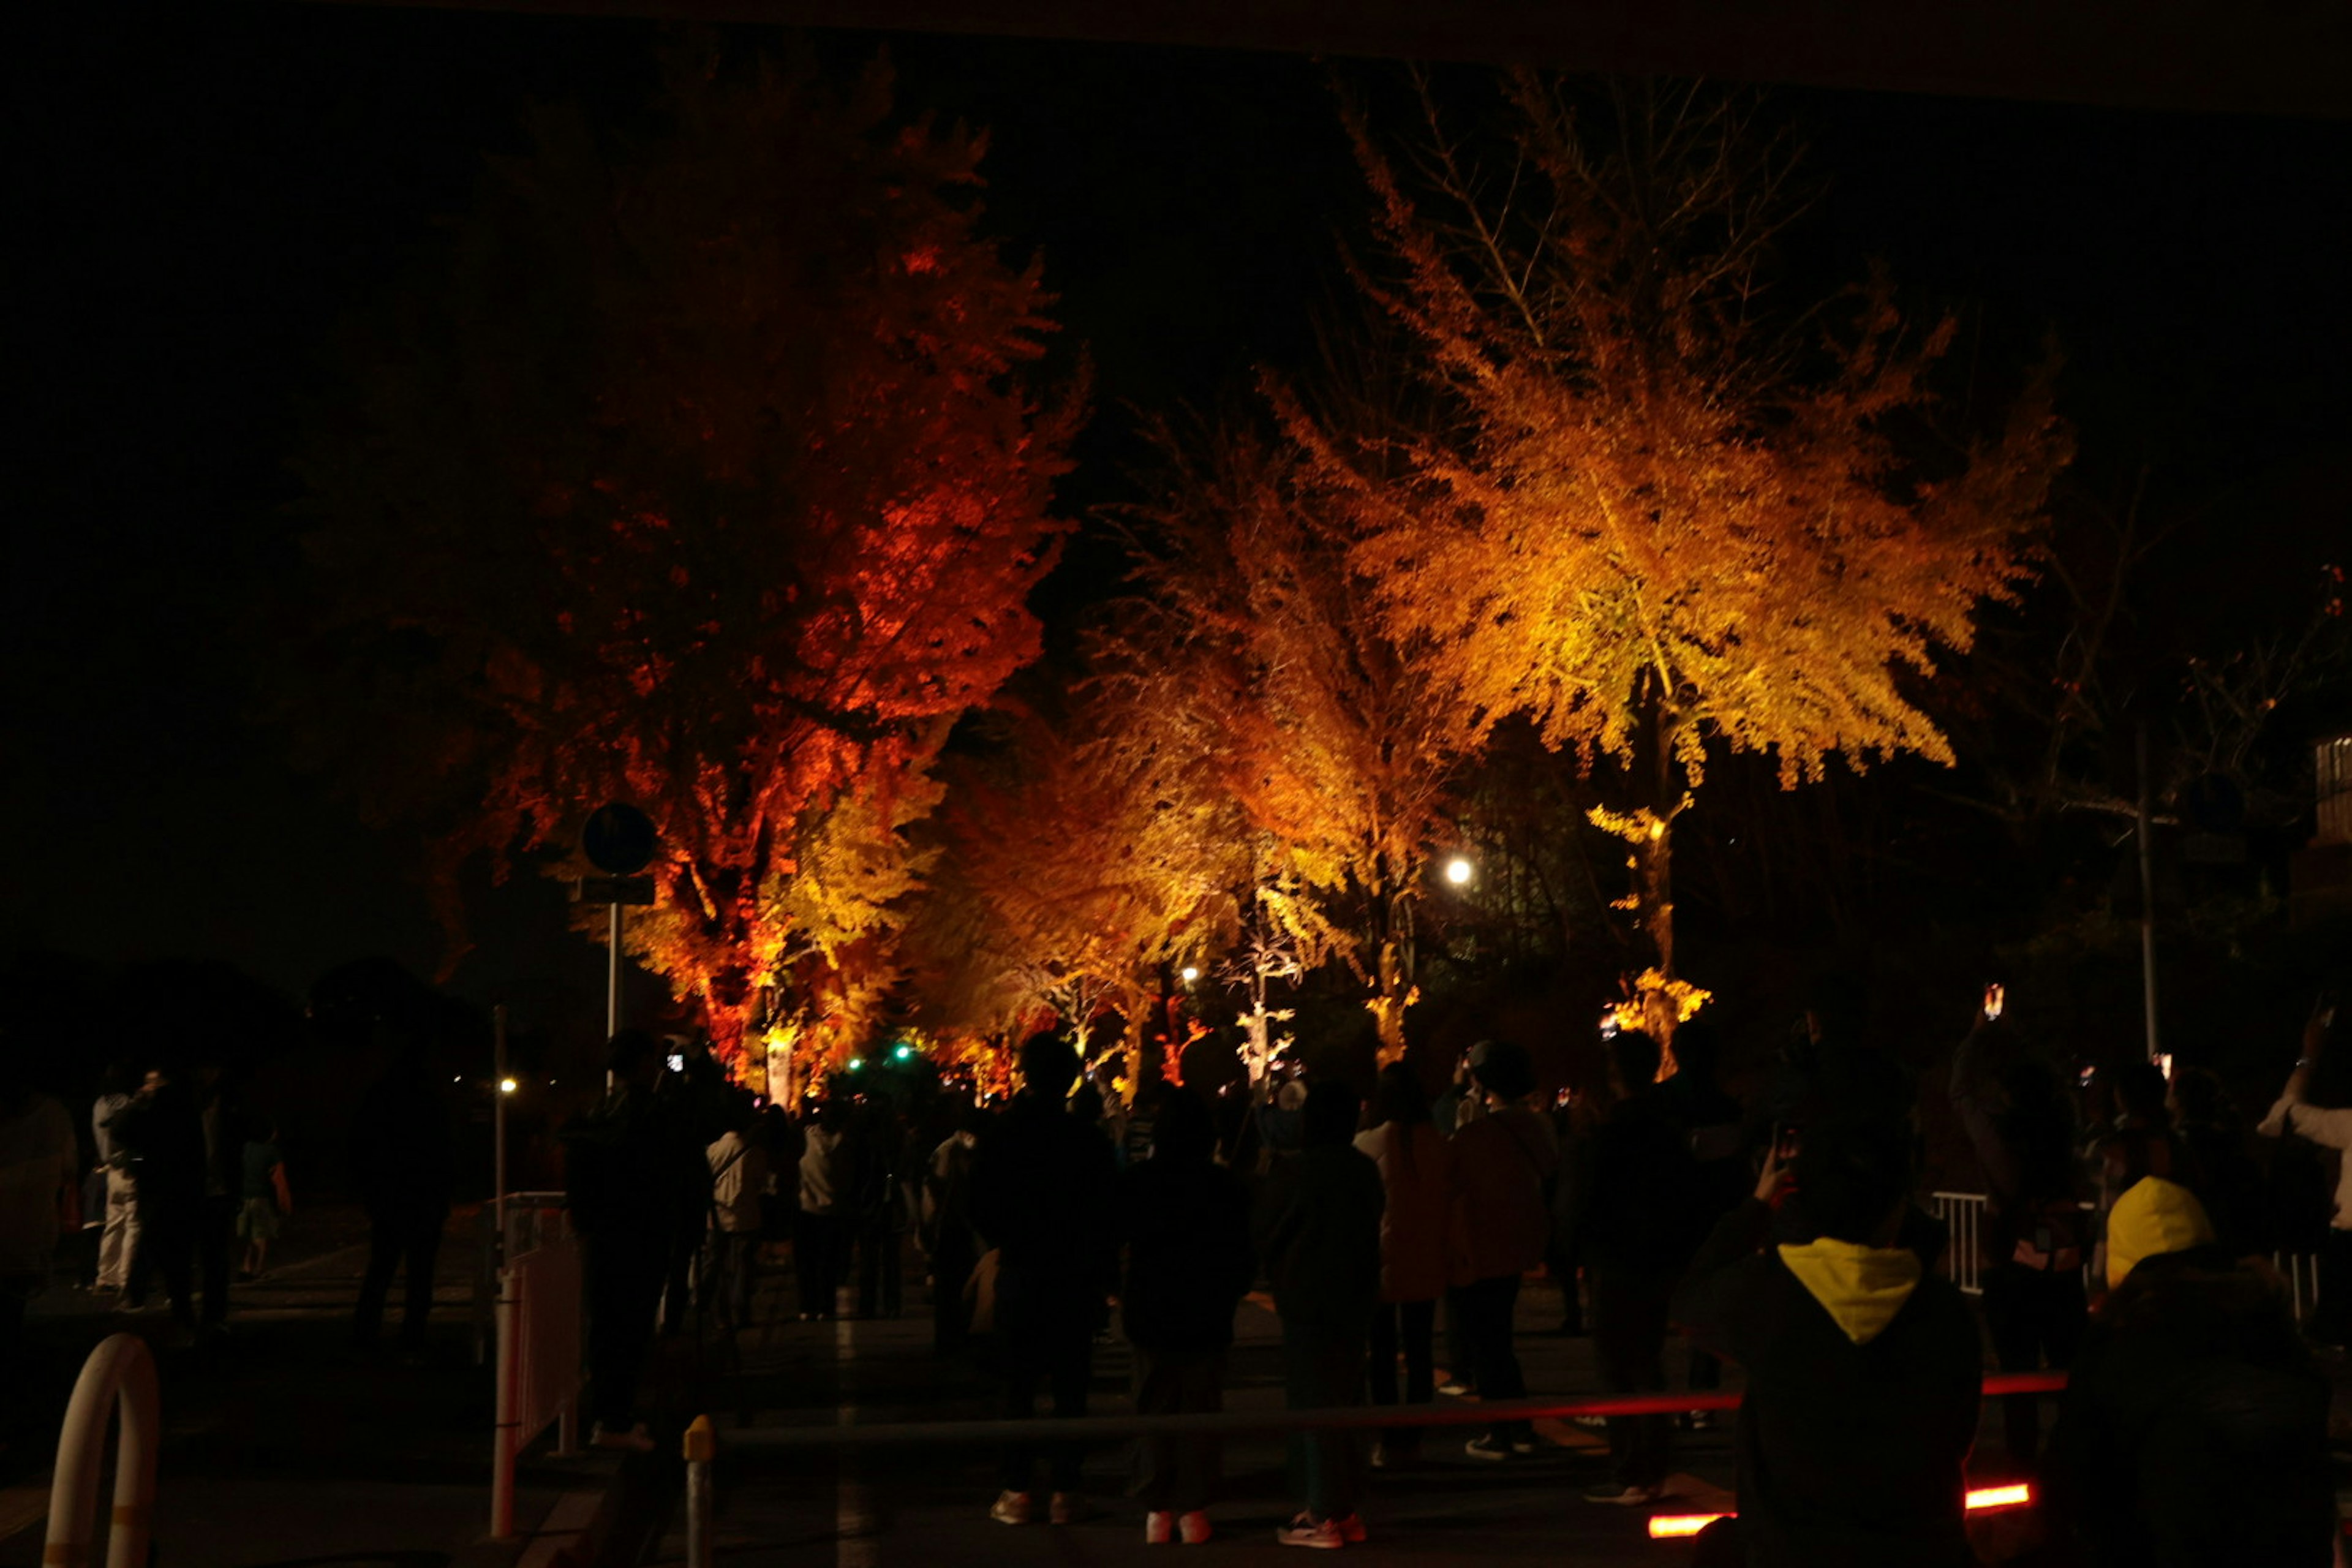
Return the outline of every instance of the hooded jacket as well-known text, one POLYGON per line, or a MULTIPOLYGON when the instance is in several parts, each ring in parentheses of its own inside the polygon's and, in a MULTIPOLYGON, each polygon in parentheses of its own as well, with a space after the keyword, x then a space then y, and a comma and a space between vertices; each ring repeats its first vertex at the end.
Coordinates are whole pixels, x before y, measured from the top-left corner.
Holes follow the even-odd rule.
POLYGON ((1894 1563, 1945 1568, 1974 1563, 1964 1527, 1965 1465, 1978 1426, 1982 1357, 1977 1325, 1955 1286, 1927 1271, 1910 1247, 1874 1248, 1830 1237, 1764 1248, 1771 1211, 1751 1198, 1725 1216, 1694 1258, 1673 1313, 1696 1344, 1742 1365, 1748 1380, 1736 1441, 1739 1526, 1756 1565, 1867 1568, 1894 1563))
POLYGON ((2098 1309, 2073 1363, 2044 1471, 2046 1512, 2054 1531, 2084 1550, 2084 1560, 2102 1568, 2226 1568, 2259 1563, 2268 1568, 2325 1568, 2333 1562, 2336 1503, 2328 1440, 2329 1382, 2313 1362, 2278 1289, 2215 1246, 2201 1246, 2144 1256, 2098 1309))

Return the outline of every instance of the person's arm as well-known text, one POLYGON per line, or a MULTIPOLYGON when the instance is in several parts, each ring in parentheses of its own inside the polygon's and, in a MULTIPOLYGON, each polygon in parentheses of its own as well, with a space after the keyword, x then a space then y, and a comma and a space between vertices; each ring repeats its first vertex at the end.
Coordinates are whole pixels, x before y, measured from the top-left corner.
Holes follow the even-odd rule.
POLYGON ((2342 1151, 2352 1151, 2352 1109, 2323 1109, 2297 1101, 2285 1107, 2285 1124, 2297 1133, 2314 1142, 2342 1151))
POLYGON ((1789 1182, 1775 1150, 1768 1155, 1754 1193, 1722 1217, 1694 1256, 1671 1302, 1672 1320, 1693 1342, 1718 1355, 1738 1361, 1744 1348, 1741 1322, 1745 1310, 1753 1304, 1753 1289, 1740 1266, 1756 1256, 1769 1236, 1772 1204, 1789 1182))

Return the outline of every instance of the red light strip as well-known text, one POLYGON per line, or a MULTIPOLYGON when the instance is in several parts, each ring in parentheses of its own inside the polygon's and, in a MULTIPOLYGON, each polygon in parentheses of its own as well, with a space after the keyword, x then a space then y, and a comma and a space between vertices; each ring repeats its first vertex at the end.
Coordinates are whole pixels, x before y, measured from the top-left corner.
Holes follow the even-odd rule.
MULTIPOLYGON (((1696 1513, 1692 1514, 1654 1514, 1648 1520, 1648 1536, 1654 1540, 1692 1538, 1717 1520, 1737 1516, 1729 1513, 1696 1513)), ((2018 1483, 2001 1486, 1969 1489, 1965 1498, 1966 1509, 1974 1511, 2026 1505, 2032 1500, 2029 1484, 2018 1483)))

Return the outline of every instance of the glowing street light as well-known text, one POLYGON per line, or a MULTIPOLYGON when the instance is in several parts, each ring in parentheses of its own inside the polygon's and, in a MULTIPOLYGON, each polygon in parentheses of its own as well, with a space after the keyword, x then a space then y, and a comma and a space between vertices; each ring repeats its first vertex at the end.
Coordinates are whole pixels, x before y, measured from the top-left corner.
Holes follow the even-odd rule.
POLYGON ((1197 982, 1201 972, 1196 966, 1187 965, 1181 970, 1180 973, 1181 981, 1188 985, 1197 982))
POLYGON ((910 1060, 914 1054, 913 1047, 909 1044, 901 1043, 895 1047, 894 1056, 895 1059, 901 1061, 910 1060))
POLYGON ((1444 875, 1448 882, 1457 887, 1465 886, 1471 882, 1475 874, 1475 869, 1471 862, 1461 857, 1454 857, 1444 866, 1444 875))
POLYGON ((862 1057, 852 1057, 847 1063, 847 1069, 853 1072, 861 1071, 866 1065, 865 1060, 862 1057))
POLYGON ((518 1082, 514 1078, 509 1077, 501 1079, 499 1085, 499 1092, 503 1094, 510 1095, 518 1091, 519 1086, 518 1082))

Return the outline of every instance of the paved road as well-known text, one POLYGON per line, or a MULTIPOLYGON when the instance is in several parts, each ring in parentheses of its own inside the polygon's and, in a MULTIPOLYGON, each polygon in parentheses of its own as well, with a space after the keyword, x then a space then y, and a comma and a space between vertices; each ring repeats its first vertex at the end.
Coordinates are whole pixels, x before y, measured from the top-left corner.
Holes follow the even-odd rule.
MULTIPOLYGON (((1141 1552, 1140 1510, 1126 1498, 1129 1456, 1121 1449, 1092 1454, 1087 1478, 1103 1517, 1080 1526, 1004 1528, 985 1517, 996 1488, 992 1454, 938 1447, 819 1460, 725 1450, 729 1426, 971 1418, 995 1415, 993 1386, 973 1368, 942 1368, 930 1358, 927 1318, 877 1322, 776 1326, 743 1336, 739 1371, 711 1385, 712 1415, 722 1430, 716 1549, 728 1568, 847 1568, 988 1563, 1124 1563, 1141 1552)), ((1468 1551, 1492 1563, 1670 1563, 1686 1553, 1648 1540, 1643 1513, 1583 1503, 1579 1493, 1606 1478, 1605 1448, 1598 1434, 1547 1422, 1542 1457, 1496 1467, 1462 1457, 1463 1432, 1431 1434, 1425 1465, 1412 1471, 1376 1473, 1365 1516, 1384 1558, 1457 1563, 1468 1551)), ((1223 1536, 1220 1562, 1273 1558, 1275 1526, 1291 1511, 1280 1438, 1241 1439, 1227 1449, 1225 1500, 1213 1510, 1223 1536)), ((1590 1342, 1543 1333, 1558 1317, 1557 1293, 1537 1287, 1522 1300, 1522 1350, 1535 1393, 1593 1391, 1590 1342)), ((1281 1403, 1276 1320, 1255 1301, 1244 1307, 1228 1384, 1229 1408, 1276 1407, 1281 1403)), ((1693 1506, 1724 1506, 1731 1463, 1727 1432, 1685 1436, 1676 1459, 1693 1506)), ((1123 1345, 1106 1344, 1096 1355, 1097 1411, 1121 1410, 1129 1362, 1123 1345)), ((683 1561, 683 1538, 675 1527, 656 1553, 659 1561, 683 1561)))

